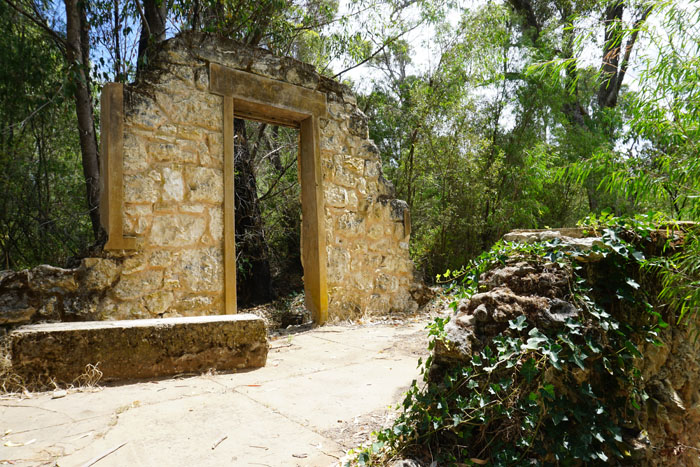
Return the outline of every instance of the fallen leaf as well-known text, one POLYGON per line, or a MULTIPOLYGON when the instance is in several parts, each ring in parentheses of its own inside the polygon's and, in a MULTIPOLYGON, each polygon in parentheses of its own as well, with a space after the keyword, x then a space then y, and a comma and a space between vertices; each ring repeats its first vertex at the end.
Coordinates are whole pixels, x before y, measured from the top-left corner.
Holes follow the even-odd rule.
POLYGON ((487 464, 488 460, 485 460, 476 458, 472 458, 469 460, 475 464, 482 465, 483 465, 487 464))

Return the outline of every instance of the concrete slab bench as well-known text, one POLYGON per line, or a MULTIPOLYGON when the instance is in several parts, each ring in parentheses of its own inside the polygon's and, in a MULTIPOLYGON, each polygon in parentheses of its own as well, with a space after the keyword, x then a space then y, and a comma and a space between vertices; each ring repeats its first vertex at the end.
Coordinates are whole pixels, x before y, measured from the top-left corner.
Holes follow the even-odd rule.
POLYGON ((9 334, 13 372, 22 378, 27 384, 44 385, 54 381, 60 384, 72 384, 85 371, 88 364, 96 365, 103 375, 102 381, 150 378, 193 372, 204 372, 210 369, 221 371, 261 367, 265 365, 268 349, 265 325, 262 319, 252 314, 238 314, 195 317, 112 321, 37 324, 20 327, 9 334))

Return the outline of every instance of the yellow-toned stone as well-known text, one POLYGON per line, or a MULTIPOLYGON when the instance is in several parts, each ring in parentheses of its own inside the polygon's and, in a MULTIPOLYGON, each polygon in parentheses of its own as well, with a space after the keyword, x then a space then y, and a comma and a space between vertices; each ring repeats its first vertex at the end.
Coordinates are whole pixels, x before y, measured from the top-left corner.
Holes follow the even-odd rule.
POLYGON ((219 170, 205 167, 187 168, 186 171, 187 185, 189 189, 189 199, 194 202, 223 203, 223 173, 219 170))
POLYGON ((159 200, 161 189, 160 185, 162 178, 160 172, 153 170, 146 174, 124 175, 124 201, 127 203, 153 203, 159 200))
POLYGON ((161 289, 163 282, 163 272, 158 270, 149 270, 127 275, 121 275, 120 279, 112 291, 115 297, 124 300, 129 300, 138 298, 150 293, 161 289))
POLYGON ((191 245, 197 243, 206 230, 206 222, 204 217, 184 214, 163 214, 153 216, 153 223, 149 239, 150 243, 156 246, 175 247, 179 247, 191 245))
POLYGON ((81 263, 81 273, 84 274, 84 278, 81 282, 89 289, 104 289, 110 287, 115 281, 119 275, 120 271, 120 267, 113 260, 101 258, 84 258, 81 263))
POLYGON ((184 182, 182 174, 179 170, 175 170, 167 167, 162 170, 163 178, 163 193, 162 197, 163 201, 182 201, 184 197, 184 182))
POLYGON ((223 290, 223 256, 221 248, 212 247, 208 248, 183 250, 177 261, 171 266, 173 270, 172 272, 179 276, 182 286, 187 289, 193 292, 218 292, 223 290))
POLYGON ((223 209, 219 207, 214 208, 210 208, 208 212, 209 212, 209 232, 212 238, 215 242, 219 242, 223 240, 223 209))

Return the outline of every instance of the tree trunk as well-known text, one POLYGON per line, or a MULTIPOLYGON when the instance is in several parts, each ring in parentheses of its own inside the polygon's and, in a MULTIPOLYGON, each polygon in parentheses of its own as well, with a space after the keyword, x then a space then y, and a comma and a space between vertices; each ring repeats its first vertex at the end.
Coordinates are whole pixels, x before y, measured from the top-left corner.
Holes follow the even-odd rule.
POLYGON ((164 0, 144 0, 143 5, 141 31, 139 42, 138 52, 137 71, 141 71, 148 61, 147 53, 150 47, 165 40, 166 34, 167 2, 164 0))
POLYGON ((253 158, 247 140, 245 121, 241 119, 234 119, 234 131, 235 201, 235 223, 238 277, 237 278, 237 292, 239 304, 243 306, 250 304, 266 302, 272 300, 271 277, 268 255, 268 250, 258 198, 253 158))
POLYGON ((97 241, 101 236, 99 205, 100 190, 99 183, 99 155, 94 124, 90 79, 88 66, 89 60, 89 25, 87 21, 84 2, 80 0, 65 0, 66 16, 66 58, 74 74, 73 91, 75 101, 84 176, 86 181, 87 201, 94 236, 97 241))

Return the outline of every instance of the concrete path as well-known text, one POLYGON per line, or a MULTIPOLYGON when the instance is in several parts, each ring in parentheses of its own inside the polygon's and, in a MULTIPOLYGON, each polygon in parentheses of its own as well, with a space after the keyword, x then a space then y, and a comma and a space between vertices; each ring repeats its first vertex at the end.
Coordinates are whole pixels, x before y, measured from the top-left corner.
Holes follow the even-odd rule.
POLYGON ((355 326, 329 326, 272 340, 266 368, 231 374, 212 374, 134 383, 96 389, 71 390, 64 396, 60 393, 37 393, 20 397, 0 395, 0 464, 82 466, 104 455, 95 466, 324 466, 337 464, 347 450, 366 440, 371 431, 387 424, 393 413, 389 408, 399 402, 413 379, 418 379, 417 359, 426 355, 426 319, 408 323, 355 326))

